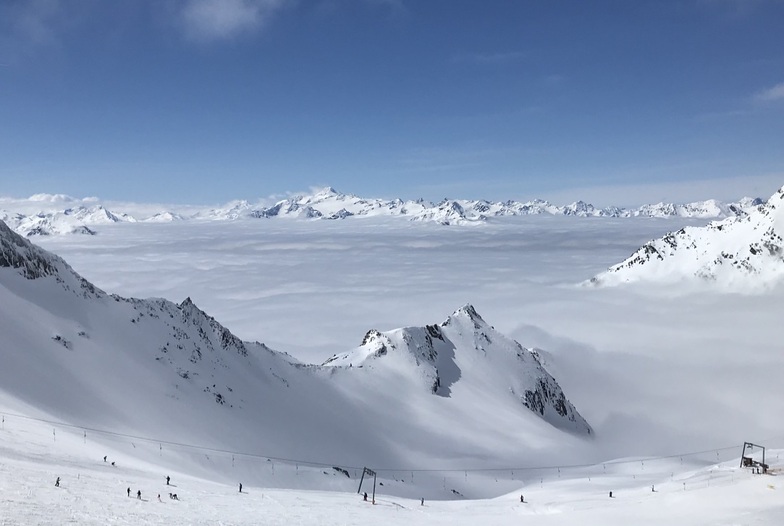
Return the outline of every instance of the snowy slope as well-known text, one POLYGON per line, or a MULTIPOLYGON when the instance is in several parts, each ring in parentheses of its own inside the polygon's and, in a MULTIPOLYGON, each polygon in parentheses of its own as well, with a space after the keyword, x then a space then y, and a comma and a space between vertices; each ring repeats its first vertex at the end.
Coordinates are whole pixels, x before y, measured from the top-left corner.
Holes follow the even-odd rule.
POLYGON ((767 201, 739 215, 701 227, 687 227, 645 244, 627 259, 593 278, 590 282, 600 285, 608 285, 638 281, 674 281, 697 278, 714 282, 731 287, 752 287, 769 285, 779 281, 784 275, 784 251, 782 237, 784 233, 784 187, 767 201))
POLYGON ((413 221, 432 222, 444 225, 461 225, 481 223, 493 218, 514 216, 545 215, 584 217, 674 217, 715 219, 743 215, 745 210, 762 203, 759 199, 744 198, 736 203, 726 203, 710 200, 685 204, 661 203, 626 209, 613 206, 598 209, 589 203, 579 201, 563 206, 539 199, 523 202, 511 200, 496 202, 481 200, 455 200, 445 199, 438 203, 416 200, 365 198, 339 192, 328 186, 311 194, 292 196, 269 205, 255 204, 245 200, 236 200, 216 208, 202 209, 179 212, 169 208, 150 211, 150 205, 116 204, 140 210, 132 212, 115 213, 97 202, 96 198, 77 199, 63 195, 37 194, 23 201, 0 197, 0 220, 4 220, 16 231, 26 236, 79 233, 94 234, 99 226, 114 223, 131 223, 139 220, 145 222, 167 222, 185 220, 233 221, 239 220, 285 218, 304 220, 331 220, 382 216, 403 218, 413 221))
MULTIPOLYGON (((755 475, 738 465, 738 458, 710 463, 669 459, 618 462, 542 473, 499 474, 482 477, 485 485, 507 488, 496 492, 496 499, 464 500, 444 488, 461 488, 478 474, 446 474, 430 487, 424 480, 391 481, 376 487, 375 502, 365 502, 357 493, 358 481, 331 470, 297 469, 280 466, 271 481, 291 474, 291 489, 277 489, 272 485, 249 483, 244 477, 253 468, 271 473, 270 463, 260 459, 237 459, 231 478, 215 481, 180 471, 181 465, 165 466, 173 452, 166 446, 159 457, 146 461, 138 459, 138 450, 128 443, 103 443, 93 434, 59 428, 53 440, 52 426, 7 416, 0 431, 0 517, 7 526, 79 524, 84 525, 157 525, 176 526, 196 524, 264 525, 428 525, 507 525, 532 524, 547 526, 583 525, 594 526, 660 525, 689 526, 701 524, 779 526, 784 509, 777 475, 755 475), (414 486, 411 497, 398 497, 390 488, 405 485, 414 486), (436 489, 452 496, 439 496, 429 497, 436 489), (331 491, 317 491, 329 482, 331 491), (177 493, 178 500, 169 499, 169 493, 177 493), (171 476, 171 485, 166 485, 165 476, 171 476), (242 493, 238 492, 238 482, 243 482, 242 493)), ((780 473, 781 463, 773 460, 774 474, 780 473)), ((770 458, 778 458, 782 451, 769 450, 770 458)), ((372 483, 365 482, 362 488, 372 494, 372 483)), ((214 453, 210 462, 227 460, 214 453)))
MULTIPOLYGON (((178 305, 163 299, 138 300, 107 295, 76 274, 63 260, 35 246, 0 223, 0 360, 0 393, 57 419, 146 437, 310 461, 324 461, 355 465, 405 465, 431 458, 443 463, 521 459, 534 452, 565 444, 577 452, 590 428, 564 397, 556 382, 543 370, 533 354, 491 330, 472 309, 462 309, 436 331, 452 342, 455 361, 450 365, 435 361, 443 388, 435 394, 421 380, 431 374, 433 363, 410 364, 391 373, 389 367, 350 367, 306 365, 256 342, 243 342, 187 299, 178 305), (456 367, 465 369, 462 379, 455 374, 456 367)), ((422 334, 427 328, 400 332, 422 334)))

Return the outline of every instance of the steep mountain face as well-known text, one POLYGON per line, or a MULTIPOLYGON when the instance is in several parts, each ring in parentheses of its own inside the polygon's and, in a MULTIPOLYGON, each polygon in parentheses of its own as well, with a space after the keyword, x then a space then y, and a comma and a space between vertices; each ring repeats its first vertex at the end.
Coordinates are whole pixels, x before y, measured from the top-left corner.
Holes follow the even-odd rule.
POLYGON ((412 370, 421 380, 421 388, 433 395, 449 398, 476 395, 484 391, 499 391, 556 427, 573 433, 591 435, 592 429, 569 401, 556 381, 544 368, 535 351, 522 347, 518 342, 508 339, 486 323, 471 305, 466 305, 455 312, 439 325, 403 328, 382 333, 374 330, 367 333, 360 347, 350 352, 334 356, 325 362, 325 366, 364 367, 376 370, 412 370))
POLYGON ((62 259, 34 245, 11 230, 4 221, 0 221, 0 268, 4 268, 29 280, 33 280, 41 278, 50 278, 65 290, 84 297, 97 298, 105 297, 105 293, 80 276, 62 259))
MULTIPOLYGON (((270 206, 260 207, 245 200, 232 201, 221 208, 216 208, 185 214, 165 210, 139 220, 146 222, 167 222, 183 220, 233 221, 247 219, 267 219, 290 218, 304 220, 332 220, 380 216, 405 218, 412 221, 433 222, 444 225, 476 224, 500 217, 534 215, 551 215, 581 217, 658 217, 719 218, 742 216, 749 209, 763 203, 758 199, 745 198, 736 203, 726 203, 710 200, 684 204, 660 203, 628 209, 613 207, 598 208, 581 200, 562 207, 543 200, 494 202, 483 200, 444 200, 438 203, 427 202, 421 199, 412 201, 371 199, 341 193, 329 187, 309 195, 300 195, 281 200, 270 206)), ((136 222, 137 218, 126 213, 114 213, 99 205, 79 205, 60 210, 56 208, 66 203, 80 201, 67 196, 51 196, 41 194, 29 198, 26 208, 36 204, 50 208, 34 214, 0 211, 0 220, 4 220, 16 231, 26 236, 64 234, 96 234, 96 228, 106 224, 136 222)))
POLYGON ((637 281, 669 281, 698 278, 731 286, 750 286, 771 284, 780 280, 784 274, 784 251, 782 239, 784 232, 784 187, 765 202, 750 209, 740 210, 736 216, 701 227, 687 227, 647 243, 625 260, 593 278, 590 282, 599 285, 608 285, 637 281))
POLYGON ((335 461, 349 465, 406 465, 410 456, 462 462, 472 456, 478 459, 522 459, 532 449, 558 443, 580 448, 580 438, 592 432, 533 353, 494 331, 470 306, 459 310, 442 324, 380 333, 371 331, 360 348, 323 366, 303 364, 258 342, 244 342, 186 298, 180 305, 164 299, 134 299, 105 294, 78 275, 60 258, 35 246, 0 222, 0 395, 63 421, 160 439, 239 451, 272 453, 285 458, 335 461))

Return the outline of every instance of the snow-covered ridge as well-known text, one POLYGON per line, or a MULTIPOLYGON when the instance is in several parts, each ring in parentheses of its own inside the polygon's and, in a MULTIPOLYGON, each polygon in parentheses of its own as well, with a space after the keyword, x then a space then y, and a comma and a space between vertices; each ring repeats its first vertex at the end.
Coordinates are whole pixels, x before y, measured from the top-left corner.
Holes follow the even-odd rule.
POLYGON ((222 207, 196 210, 191 206, 187 211, 177 211, 169 208, 154 211, 144 210, 143 214, 126 212, 111 212, 95 198, 77 199, 62 195, 37 194, 26 200, 0 199, 0 220, 4 220, 16 231, 24 235, 68 234, 73 233, 94 234, 96 225, 139 221, 152 222, 167 222, 185 220, 228 220, 286 218, 312 220, 330 220, 379 216, 393 216, 415 221, 433 222, 444 225, 455 225, 479 223, 498 217, 534 215, 552 215, 582 217, 664 217, 725 218, 743 214, 745 210, 763 203, 760 199, 745 198, 732 204, 711 200, 684 204, 662 203, 645 205, 638 208, 597 207, 581 201, 561 206, 539 199, 523 202, 511 200, 500 202, 481 200, 445 200, 435 203, 422 200, 380 199, 364 198, 349 194, 344 194, 328 187, 314 193, 293 196, 271 203, 252 203, 246 200, 231 201, 222 207), (73 206, 61 208, 69 203, 73 206))
POLYGON ((80 276, 61 258, 39 247, 12 231, 4 222, 0 220, 0 269, 5 268, 19 275, 28 280, 50 277, 67 290, 85 297, 94 298, 106 297, 105 293, 80 276))
POLYGON ((700 279, 715 282, 732 287, 766 286, 780 281, 784 275, 784 186, 765 203, 743 210, 736 215, 720 221, 716 221, 704 227, 687 227, 646 243, 627 259, 591 279, 591 284, 608 285, 638 281, 671 281, 700 279))

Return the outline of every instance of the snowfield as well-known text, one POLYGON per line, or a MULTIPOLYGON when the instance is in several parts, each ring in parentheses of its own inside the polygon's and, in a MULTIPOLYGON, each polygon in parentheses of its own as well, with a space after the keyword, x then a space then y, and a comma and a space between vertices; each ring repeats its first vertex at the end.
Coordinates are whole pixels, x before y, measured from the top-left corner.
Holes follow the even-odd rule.
MULTIPOLYGON (((137 459, 133 445, 96 441, 90 432, 86 437, 76 431, 53 427, 39 422, 6 416, 0 434, 0 523, 5 526, 18 525, 222 525, 335 525, 392 524, 431 525, 520 524, 605 526, 610 525, 779 525, 784 515, 784 488, 779 479, 784 450, 767 451, 773 474, 756 476, 747 468, 739 468, 737 458, 723 462, 670 459, 635 461, 568 469, 517 482, 515 487, 500 497, 481 500, 424 500, 389 496, 378 485, 374 506, 372 502, 372 484, 364 483, 362 489, 369 492, 368 503, 357 493, 358 480, 343 478, 332 491, 306 489, 315 477, 334 477, 302 469, 297 477, 305 480, 298 489, 280 489, 244 484, 240 494, 237 481, 211 481, 137 459), (168 493, 176 493, 179 500, 171 500, 168 493), (172 477, 167 487, 165 476, 172 477)), ((161 451, 161 458, 172 455, 168 448, 161 451)))

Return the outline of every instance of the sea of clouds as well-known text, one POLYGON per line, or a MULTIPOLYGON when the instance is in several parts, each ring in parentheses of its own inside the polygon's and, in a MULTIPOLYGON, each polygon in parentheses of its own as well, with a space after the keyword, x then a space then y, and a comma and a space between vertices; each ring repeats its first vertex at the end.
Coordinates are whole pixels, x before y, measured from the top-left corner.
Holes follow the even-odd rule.
POLYGON ((472 303, 489 324, 528 347, 542 347, 546 362, 572 402, 595 429, 600 447, 607 458, 708 449, 749 441, 784 442, 784 430, 775 416, 784 411, 784 388, 778 378, 784 362, 778 345, 782 288, 747 294, 729 293, 703 283, 595 288, 583 282, 626 257, 646 241, 686 225, 705 224, 695 220, 630 218, 515 217, 464 228, 372 218, 344 222, 243 220, 104 225, 96 236, 60 236, 34 240, 67 260, 78 273, 108 292, 133 297, 162 297, 178 302, 187 297, 244 340, 257 340, 306 362, 320 363, 332 355, 358 347, 366 331, 439 323, 462 304, 472 303))

